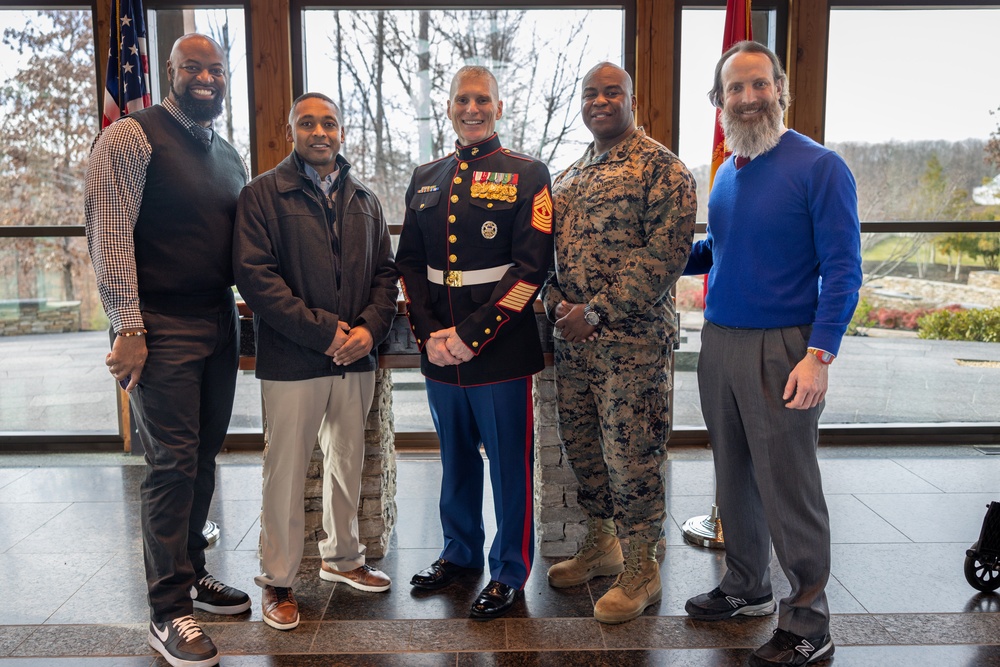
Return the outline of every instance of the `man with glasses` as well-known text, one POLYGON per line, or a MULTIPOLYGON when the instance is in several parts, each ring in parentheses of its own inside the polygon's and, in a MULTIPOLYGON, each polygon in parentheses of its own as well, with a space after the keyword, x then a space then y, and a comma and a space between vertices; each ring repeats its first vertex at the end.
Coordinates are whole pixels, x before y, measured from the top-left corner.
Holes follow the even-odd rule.
POLYGON ((218 614, 240 614, 251 607, 247 594, 222 583, 207 572, 203 531, 215 487, 215 459, 223 444, 232 412, 238 361, 238 324, 233 292, 232 239, 237 199, 248 175, 242 158, 212 127, 212 121, 221 114, 227 86, 224 53, 214 39, 192 33, 176 40, 166 66, 171 91, 161 104, 127 115, 109 126, 95 142, 86 179, 85 210, 88 244, 104 308, 111 322, 113 344, 105 361, 112 375, 130 395, 148 471, 141 487, 141 521, 150 614, 148 641, 173 666, 198 667, 217 664, 219 651, 192 616, 194 608, 218 614))

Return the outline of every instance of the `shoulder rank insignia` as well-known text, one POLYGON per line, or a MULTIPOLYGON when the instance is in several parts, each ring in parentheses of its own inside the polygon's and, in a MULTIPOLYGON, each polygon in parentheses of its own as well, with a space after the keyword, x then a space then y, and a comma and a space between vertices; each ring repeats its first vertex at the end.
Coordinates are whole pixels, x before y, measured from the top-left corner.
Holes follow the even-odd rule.
POLYGON ((436 185, 425 185, 418 189, 417 194, 421 194, 425 193, 438 191, 439 187, 436 185))
POLYGON ((534 196, 532 204, 532 216, 531 223, 533 227, 546 234, 552 234, 552 223, 553 205, 548 186, 534 196))
POLYGON ((475 171, 473 175, 473 181, 471 187, 471 197, 502 201, 512 203, 516 201, 517 194, 518 174, 514 173, 491 172, 475 171))

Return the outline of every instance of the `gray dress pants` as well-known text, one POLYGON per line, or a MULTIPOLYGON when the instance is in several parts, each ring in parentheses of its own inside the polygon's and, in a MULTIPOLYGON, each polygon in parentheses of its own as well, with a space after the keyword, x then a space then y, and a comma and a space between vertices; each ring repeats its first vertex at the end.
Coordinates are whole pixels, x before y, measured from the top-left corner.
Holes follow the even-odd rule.
POLYGON ((725 594, 751 599, 771 593, 769 566, 772 545, 791 586, 791 594, 780 601, 778 627, 802 636, 815 637, 829 632, 829 612, 825 590, 829 578, 831 557, 829 518, 817 459, 818 423, 824 403, 810 410, 787 410, 782 395, 790 371, 804 357, 811 326, 770 329, 733 329, 705 322, 698 371, 701 403, 715 459, 718 501, 725 534, 727 572, 719 586, 725 594))

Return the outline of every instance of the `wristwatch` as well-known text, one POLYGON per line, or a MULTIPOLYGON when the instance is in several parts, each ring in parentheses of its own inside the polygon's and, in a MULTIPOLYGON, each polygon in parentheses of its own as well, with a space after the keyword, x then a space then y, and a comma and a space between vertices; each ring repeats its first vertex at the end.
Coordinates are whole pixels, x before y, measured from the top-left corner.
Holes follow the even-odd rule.
POLYGON ((812 347, 808 347, 807 352, 817 357, 822 364, 827 365, 831 364, 836 359, 834 355, 826 351, 812 347))
POLYGON ((590 304, 584 305, 584 318, 587 324, 596 328, 601 322, 601 316, 594 310, 590 304))

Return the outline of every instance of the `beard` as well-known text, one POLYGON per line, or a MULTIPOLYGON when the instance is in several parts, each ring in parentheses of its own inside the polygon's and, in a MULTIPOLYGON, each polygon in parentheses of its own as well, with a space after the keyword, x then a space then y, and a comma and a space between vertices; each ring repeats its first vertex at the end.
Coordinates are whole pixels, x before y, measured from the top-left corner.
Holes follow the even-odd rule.
POLYGON ((746 118, 739 112, 761 107, 764 103, 738 105, 735 109, 723 108, 721 115, 721 121, 727 146, 735 154, 746 157, 757 156, 767 152, 776 146, 780 140, 783 123, 783 113, 777 99, 764 105, 764 114, 746 118))
POLYGON ((178 107, 192 120, 199 123, 213 120, 222 114, 224 102, 223 96, 219 91, 211 100, 203 100, 195 99, 186 89, 180 90, 171 85, 178 107))

